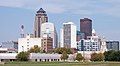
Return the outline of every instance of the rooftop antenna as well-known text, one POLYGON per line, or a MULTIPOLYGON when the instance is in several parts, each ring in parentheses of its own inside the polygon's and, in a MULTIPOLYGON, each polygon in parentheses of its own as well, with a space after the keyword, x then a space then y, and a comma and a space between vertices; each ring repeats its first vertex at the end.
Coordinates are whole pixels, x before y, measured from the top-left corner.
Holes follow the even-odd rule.
POLYGON ((24 32, 24 25, 21 25, 21 38, 24 38, 25 37, 24 32))

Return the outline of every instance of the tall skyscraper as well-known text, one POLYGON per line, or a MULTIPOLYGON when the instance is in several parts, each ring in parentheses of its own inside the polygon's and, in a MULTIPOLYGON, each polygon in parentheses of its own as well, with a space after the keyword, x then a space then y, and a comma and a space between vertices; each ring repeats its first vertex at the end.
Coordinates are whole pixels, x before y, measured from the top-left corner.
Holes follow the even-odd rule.
POLYGON ((70 22, 66 23, 63 23, 63 28, 61 30, 61 37, 60 35, 61 38, 60 39, 61 43, 61 47, 72 48, 77 48, 76 37, 76 25, 74 23, 70 22))
POLYGON ((48 22, 48 18, 46 12, 47 11, 44 11, 41 7, 37 12, 36 16, 35 17, 34 30, 34 36, 36 37, 40 37, 41 33, 40 34, 41 30, 41 24, 44 23, 48 22))
POLYGON ((85 35, 85 39, 87 39, 87 36, 92 36, 92 20, 87 18, 83 18, 85 19, 80 19, 80 32, 84 33, 85 35))

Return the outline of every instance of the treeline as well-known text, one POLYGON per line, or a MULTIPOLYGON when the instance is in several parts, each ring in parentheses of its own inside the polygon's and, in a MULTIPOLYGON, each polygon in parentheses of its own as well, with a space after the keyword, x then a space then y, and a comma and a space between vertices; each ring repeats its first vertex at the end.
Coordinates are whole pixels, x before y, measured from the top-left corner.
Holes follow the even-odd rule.
POLYGON ((112 51, 107 51, 103 53, 95 53, 91 54, 91 59, 89 60, 94 61, 120 61, 120 51, 116 51, 110 50, 112 51))
MULTIPOLYGON (((28 61, 29 59, 30 52, 31 53, 46 53, 42 51, 41 51, 40 47, 36 46, 32 47, 29 51, 25 52, 20 52, 16 57, 18 61, 28 61)), ((61 54, 61 58, 60 56, 61 60, 67 61, 66 60, 68 59, 69 55, 69 54, 73 54, 72 50, 69 48, 57 48, 53 50, 53 53, 56 53, 61 54)), ((82 55, 83 54, 77 53, 74 59, 74 60, 81 61, 84 59, 82 55)))
MULTIPOLYGON (((103 53, 92 53, 91 55, 91 59, 89 60, 94 61, 120 61, 120 51, 116 51, 110 50, 112 51, 107 51, 103 53)), ((45 53, 45 51, 42 51, 40 47, 36 46, 32 47, 28 52, 20 52, 17 56, 16 58, 20 61, 28 61, 29 55, 31 53, 45 53)), ((61 54, 61 58, 60 56, 61 60, 65 60, 64 61, 68 59, 69 55, 69 54, 73 54, 73 53, 72 49, 68 48, 57 48, 53 50, 53 53, 56 53, 61 54)), ((74 56, 74 60, 80 61, 84 60, 84 58, 81 53, 77 53, 75 57, 74 56)))
POLYGON ((120 61, 120 51, 116 51, 110 50, 112 51, 108 51, 104 53, 105 57, 105 59, 103 60, 108 61, 120 61))

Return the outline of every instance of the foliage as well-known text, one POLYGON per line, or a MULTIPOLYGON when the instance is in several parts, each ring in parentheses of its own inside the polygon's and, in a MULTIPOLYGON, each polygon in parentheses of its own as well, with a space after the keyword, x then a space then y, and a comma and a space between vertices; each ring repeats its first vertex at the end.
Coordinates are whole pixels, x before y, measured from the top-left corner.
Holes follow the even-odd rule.
POLYGON ((98 53, 95 53, 91 54, 91 59, 89 60, 94 61, 103 61, 104 59, 104 55, 105 54, 101 53, 96 54, 98 53))
POLYGON ((89 60, 93 61, 97 61, 97 53, 92 53, 91 55, 91 59, 89 60))
POLYGON ((37 46, 39 45, 34 45, 34 47, 30 48, 31 49, 27 52, 33 53, 37 53, 42 52, 40 47, 37 46))
POLYGON ((76 58, 77 61, 80 61, 84 59, 82 55, 80 54, 82 53, 77 53, 76 58))
POLYGON ((107 51, 104 53, 105 57, 105 61, 120 61, 120 51, 116 51, 110 50, 112 51, 107 51))
POLYGON ((104 54, 103 53, 99 53, 97 54, 98 58, 98 61, 103 61, 104 59, 104 54))
POLYGON ((64 51, 68 53, 66 54, 72 54, 72 52, 70 48, 64 48, 66 47, 62 48, 58 48, 54 49, 54 52, 60 54, 62 54, 64 51))
POLYGON ((64 51, 61 56, 61 60, 64 60, 65 61, 68 57, 67 53, 64 51))
POLYGON ((21 52, 16 56, 17 60, 22 61, 28 61, 29 55, 29 53, 27 52, 21 52))

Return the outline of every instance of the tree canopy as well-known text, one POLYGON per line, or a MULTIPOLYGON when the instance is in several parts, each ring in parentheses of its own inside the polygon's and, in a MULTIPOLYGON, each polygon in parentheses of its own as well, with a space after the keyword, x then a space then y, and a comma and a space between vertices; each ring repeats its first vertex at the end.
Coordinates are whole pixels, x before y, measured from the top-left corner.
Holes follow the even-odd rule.
POLYGON ((91 59, 89 60, 94 61, 103 61, 104 59, 104 54, 102 53, 94 53, 92 54, 91 55, 91 59))
POLYGON ((84 59, 81 53, 77 53, 76 58, 77 61, 82 61, 84 59))
POLYGON ((54 49, 54 52, 60 54, 62 54, 64 51, 68 53, 66 54, 72 54, 72 52, 70 48, 64 48, 66 47, 62 48, 58 48, 54 49))
POLYGON ((116 51, 112 50, 111 51, 107 51, 104 53, 105 57, 105 61, 120 61, 120 51, 116 51))
POLYGON ((37 53, 42 52, 41 48, 39 47, 37 46, 39 45, 34 45, 34 47, 30 48, 31 49, 27 52, 33 53, 37 53))
POLYGON ((22 61, 28 61, 29 55, 29 53, 27 52, 21 52, 16 56, 17 60, 22 61))
POLYGON ((66 52, 64 50, 61 56, 61 60, 65 60, 63 61, 67 60, 68 56, 66 52))

